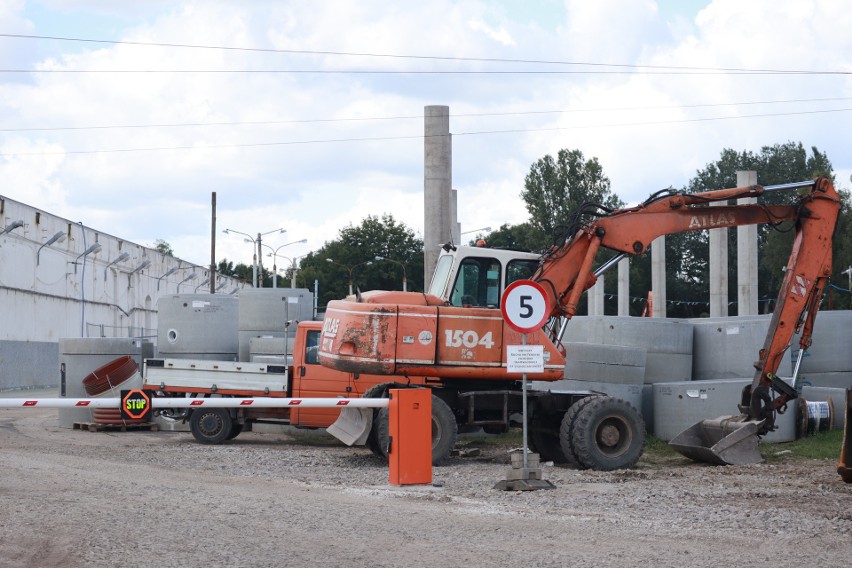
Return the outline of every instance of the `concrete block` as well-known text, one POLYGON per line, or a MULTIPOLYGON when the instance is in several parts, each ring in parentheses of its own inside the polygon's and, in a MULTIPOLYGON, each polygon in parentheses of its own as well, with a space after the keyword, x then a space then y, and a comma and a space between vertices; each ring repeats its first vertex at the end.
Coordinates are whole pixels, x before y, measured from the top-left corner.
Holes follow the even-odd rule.
MULTIPOLYGON (((705 318, 688 320, 693 326, 693 347, 692 380, 714 380, 744 377, 754 372, 754 363, 759 357, 759 351, 763 348, 771 319, 771 315, 757 315, 722 318, 705 318)), ((778 371, 781 376, 789 376, 792 371, 789 349, 784 355, 778 371)))
POLYGON ((816 387, 806 386, 801 389, 801 399, 814 402, 822 402, 831 399, 834 411, 833 424, 833 429, 843 429, 844 425, 846 406, 846 388, 840 388, 816 387))
POLYGON ((847 388, 852 387, 852 371, 844 372, 837 372, 815 373, 810 372, 804 373, 801 370, 796 382, 797 387, 811 386, 818 387, 841 388, 847 388))
POLYGON ((238 349, 237 325, 238 299, 228 295, 190 294, 162 296, 158 301, 158 322, 157 345, 158 355, 169 358, 202 358, 225 360, 235 360, 238 349))
MULTIPOLYGON (((535 381, 530 383, 532 390, 540 390, 582 392, 592 392, 623 399, 640 411, 644 408, 643 395, 646 385, 638 384, 624 384, 566 379, 553 382, 535 381)), ((643 414, 647 426, 650 417, 643 414)))
POLYGON ((644 381, 645 373, 646 354, 645 349, 587 343, 565 343, 567 352, 564 378, 582 381, 597 381, 626 384, 640 384, 644 381))
POLYGON ((691 324, 682 320, 663 318, 645 318, 610 316, 579 316, 572 319, 566 328, 565 341, 638 348, 646 350, 646 366, 644 382, 649 383, 690 380, 692 376, 693 333, 691 324))
POLYGON ((313 309, 313 295, 309 290, 300 288, 264 288, 260 289, 246 289, 239 292, 239 306, 238 329, 242 331, 285 331, 287 327, 287 322, 292 320, 294 327, 296 321, 308 321, 312 319, 313 309))
MULTIPOLYGON (((724 380, 666 383, 653 385, 654 391, 654 434, 665 441, 669 441, 683 431, 704 419, 710 419, 728 415, 737 415, 743 387, 750 384, 753 379, 724 379, 724 380)), ((763 441, 776 442, 793 441, 796 435, 796 412, 790 411, 776 417, 777 430, 762 438, 763 441)))
MULTIPOLYGON (((804 374, 811 373, 825 373, 852 372, 852 351, 849 347, 849 338, 852 334, 852 311, 820 311, 816 318, 812 338, 812 344, 803 357, 800 372, 804 374)), ((795 334, 791 343, 795 351, 792 353, 793 361, 798 357, 799 335, 795 334)))
POLYGON ((57 342, 25 341, 10 341, 0 341, 0 391, 11 390, 29 389, 58 386, 60 381, 59 368, 59 354, 57 342))

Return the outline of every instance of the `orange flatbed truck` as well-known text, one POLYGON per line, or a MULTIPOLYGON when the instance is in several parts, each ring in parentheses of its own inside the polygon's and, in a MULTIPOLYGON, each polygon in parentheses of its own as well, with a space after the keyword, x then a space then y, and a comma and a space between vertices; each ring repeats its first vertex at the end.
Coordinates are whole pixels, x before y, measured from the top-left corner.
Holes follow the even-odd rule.
MULTIPOLYGON (((317 349, 323 323, 319 321, 298 322, 293 345, 292 366, 253 362, 234 362, 188 359, 146 359, 143 377, 143 388, 155 392, 157 396, 178 397, 263 397, 298 398, 355 398, 363 396, 374 385, 387 382, 387 376, 338 371, 319 365, 317 349)), ((335 408, 301 408, 297 405, 283 408, 229 408, 167 409, 159 411, 164 418, 189 422, 191 433, 198 442, 206 444, 219 444, 236 437, 256 423, 268 423, 314 429, 328 427, 337 420, 340 410, 335 408)), ((419 381, 412 377, 411 385, 419 381)))

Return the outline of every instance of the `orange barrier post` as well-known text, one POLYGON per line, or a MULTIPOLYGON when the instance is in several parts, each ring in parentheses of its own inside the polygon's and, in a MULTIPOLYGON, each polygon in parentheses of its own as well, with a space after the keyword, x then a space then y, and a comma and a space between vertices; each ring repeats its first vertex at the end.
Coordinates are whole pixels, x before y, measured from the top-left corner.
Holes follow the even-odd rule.
POLYGON ((431 389, 390 389, 389 394, 389 484, 397 485, 432 484, 431 389))

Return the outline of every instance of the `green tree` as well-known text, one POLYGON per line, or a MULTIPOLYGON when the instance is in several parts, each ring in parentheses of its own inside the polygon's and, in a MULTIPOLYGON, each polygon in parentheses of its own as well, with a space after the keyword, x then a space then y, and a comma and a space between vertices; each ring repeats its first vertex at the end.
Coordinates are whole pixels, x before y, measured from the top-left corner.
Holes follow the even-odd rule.
POLYGON ((163 254, 169 256, 174 256, 174 252, 172 246, 166 241, 162 239, 156 239, 155 243, 153 248, 163 254))
POLYGON ((301 260, 296 285, 312 289, 314 280, 319 282, 318 304, 323 308, 330 300, 344 298, 348 293, 349 278, 351 273, 353 288, 361 291, 376 290, 401 290, 404 266, 408 291, 423 291, 423 242, 404 224, 396 221, 392 215, 386 214, 379 216, 368 216, 357 226, 350 225, 340 230, 337 239, 327 242, 318 250, 307 255, 301 260), (377 256, 388 260, 376 260, 377 256))
MULTIPOLYGON (((581 151, 560 149, 555 160, 550 154, 533 163, 525 179, 524 190, 520 193, 529 211, 531 227, 557 242, 573 236, 570 232, 576 228, 577 214, 584 214, 586 204, 596 204, 604 208, 613 209, 624 206, 621 200, 611 192, 609 178, 604 175, 603 168, 596 158, 586 159, 581 151)), ((545 248, 546 242, 535 248, 545 248)))
POLYGON ((547 240, 542 232, 534 228, 531 223, 526 222, 515 225, 504 224, 484 237, 488 247, 530 251, 538 251, 542 250, 547 240))
MULTIPOLYGON (((788 142, 764 147, 758 152, 723 149, 719 159, 698 171, 686 188, 690 192, 732 187, 736 187, 736 172, 740 170, 754 170, 761 185, 770 185, 807 180, 819 176, 834 177, 832 165, 827 155, 814 147, 808 152, 801 143, 788 142)), ((794 230, 791 222, 776 227, 758 226, 759 265, 758 270, 758 292, 763 304, 776 297, 783 275, 781 268, 785 266, 790 253, 794 230)), ((667 262, 672 257, 682 259, 688 257, 689 273, 700 274, 705 298, 709 279, 708 232, 697 233, 676 235, 667 239, 667 262)), ((834 281, 842 281, 838 276, 852 261, 852 251, 847 244, 850 240, 849 193, 843 192, 844 205, 834 242, 834 281)), ((736 230, 729 230, 729 298, 736 298, 736 230)), ((684 273, 682 268, 669 273, 668 296, 671 301, 698 297, 699 290, 671 287, 672 278, 678 278, 684 273)), ((792 203, 801 192, 785 191, 769 193, 760 199, 768 204, 792 203)), ((848 295, 839 298, 835 306, 850 307, 848 295)), ((735 307, 730 313, 736 313, 735 307)))

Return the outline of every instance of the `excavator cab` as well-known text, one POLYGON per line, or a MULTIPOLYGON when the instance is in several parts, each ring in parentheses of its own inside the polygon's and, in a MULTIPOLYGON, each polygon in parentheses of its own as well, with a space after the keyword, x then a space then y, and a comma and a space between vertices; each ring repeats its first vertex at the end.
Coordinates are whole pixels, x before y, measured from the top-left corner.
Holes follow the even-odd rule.
POLYGON ((534 273, 539 264, 540 256, 536 254, 520 251, 463 246, 453 247, 447 246, 439 257, 428 292, 446 301, 451 305, 461 307, 482 307, 499 308, 501 295, 506 286, 517 280, 528 278, 534 273))

